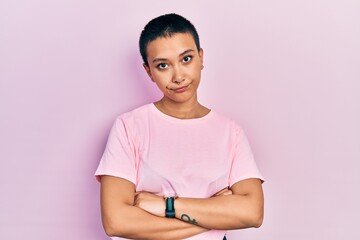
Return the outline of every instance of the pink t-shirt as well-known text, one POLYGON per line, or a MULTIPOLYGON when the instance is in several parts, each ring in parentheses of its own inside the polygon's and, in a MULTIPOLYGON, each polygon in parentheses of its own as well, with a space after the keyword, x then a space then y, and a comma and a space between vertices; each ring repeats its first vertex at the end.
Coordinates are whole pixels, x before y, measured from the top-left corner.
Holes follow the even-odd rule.
MULTIPOLYGON (((169 116, 161 112, 151 103, 138 108, 130 112, 125 113, 116 118, 109 135, 108 141, 97 170, 95 174, 98 180, 100 175, 109 175, 124 178, 134 183, 137 191, 148 191, 162 196, 175 194, 179 197, 202 198, 208 198, 220 190, 237 182, 249 178, 263 178, 257 167, 250 147, 244 131, 233 121, 211 110, 206 116, 194 119, 180 119, 169 116)), ((188 238, 194 240, 222 240, 226 230, 210 230, 204 233, 188 238)))

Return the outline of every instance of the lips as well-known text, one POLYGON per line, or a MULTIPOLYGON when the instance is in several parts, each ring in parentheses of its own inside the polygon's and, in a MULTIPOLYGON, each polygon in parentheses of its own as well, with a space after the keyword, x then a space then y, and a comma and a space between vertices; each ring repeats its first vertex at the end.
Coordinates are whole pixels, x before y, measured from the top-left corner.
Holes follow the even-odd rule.
POLYGON ((178 93, 186 91, 186 89, 189 87, 187 86, 183 86, 183 87, 172 89, 174 92, 178 93))

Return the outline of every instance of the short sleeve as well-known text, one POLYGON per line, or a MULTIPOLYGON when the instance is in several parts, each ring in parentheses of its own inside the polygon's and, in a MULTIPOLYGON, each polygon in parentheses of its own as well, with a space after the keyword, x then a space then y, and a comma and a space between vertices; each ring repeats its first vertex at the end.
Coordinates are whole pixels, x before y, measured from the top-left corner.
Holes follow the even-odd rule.
POLYGON ((237 182, 245 179, 252 178, 259 178, 263 183, 264 179, 258 168, 256 163, 250 146, 247 138, 244 131, 237 125, 235 125, 235 134, 233 146, 233 160, 230 173, 229 182, 230 187, 237 182))
POLYGON ((97 169, 95 175, 99 182, 102 175, 108 175, 123 178, 132 182, 136 185, 136 159, 135 148, 130 136, 129 135, 129 131, 126 126, 123 120, 119 116, 115 121, 110 131, 106 146, 99 164, 97 169))

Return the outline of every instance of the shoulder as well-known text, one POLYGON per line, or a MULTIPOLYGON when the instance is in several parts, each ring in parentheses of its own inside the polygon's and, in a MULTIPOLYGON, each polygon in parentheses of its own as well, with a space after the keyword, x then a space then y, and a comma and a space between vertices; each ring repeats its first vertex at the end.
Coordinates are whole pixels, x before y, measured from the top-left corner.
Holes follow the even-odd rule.
POLYGON ((139 133, 146 131, 147 128, 149 128, 148 123, 149 115, 151 111, 151 106, 150 104, 146 104, 127 112, 123 113, 122 114, 117 116, 114 123, 114 126, 118 132, 121 131, 124 135, 125 133, 128 137, 137 138, 135 137, 139 135, 139 133))
POLYGON ((132 110, 121 114, 116 117, 116 121, 119 122, 121 122, 127 125, 142 120, 148 116, 150 111, 150 104, 146 104, 132 110))
POLYGON ((147 114, 150 108, 150 104, 145 104, 130 111, 122 113, 122 114, 118 116, 118 118, 126 120, 127 119, 135 118, 137 117, 141 117, 147 114))
POLYGON ((241 125, 238 121, 233 118, 230 117, 223 113, 216 110, 211 110, 214 117, 213 118, 216 123, 224 127, 226 127, 228 128, 232 131, 238 132, 242 131, 242 129, 241 125))

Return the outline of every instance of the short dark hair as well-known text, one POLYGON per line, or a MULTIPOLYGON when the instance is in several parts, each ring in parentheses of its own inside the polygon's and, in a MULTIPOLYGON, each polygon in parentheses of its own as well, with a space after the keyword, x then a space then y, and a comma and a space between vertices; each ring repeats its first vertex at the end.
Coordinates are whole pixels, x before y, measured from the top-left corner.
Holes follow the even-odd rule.
POLYGON ((139 46, 141 55, 143 60, 146 65, 148 65, 147 56, 147 45, 152 41, 160 37, 171 37, 177 33, 187 33, 191 34, 195 42, 198 52, 200 49, 200 42, 198 34, 194 26, 190 21, 183 17, 179 15, 174 13, 166 14, 153 19, 146 25, 141 33, 139 41, 139 46))

